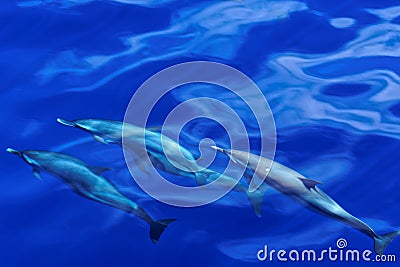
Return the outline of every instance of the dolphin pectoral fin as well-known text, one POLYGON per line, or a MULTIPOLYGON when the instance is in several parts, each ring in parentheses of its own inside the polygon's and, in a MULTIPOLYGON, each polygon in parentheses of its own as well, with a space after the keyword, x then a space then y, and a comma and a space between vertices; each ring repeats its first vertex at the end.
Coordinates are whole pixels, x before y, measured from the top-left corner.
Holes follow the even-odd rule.
POLYGON ((299 177, 298 178, 299 180, 303 182, 304 186, 308 189, 312 189, 311 188, 315 189, 315 186, 319 184, 321 184, 321 182, 315 180, 299 177))
POLYGON ((262 205, 265 191, 266 191, 267 186, 265 184, 261 184, 259 188, 253 191, 248 190, 247 189, 246 194, 255 213, 257 217, 261 217, 262 215, 262 205))
POLYGON ((42 180, 40 173, 37 169, 33 169, 33 174, 37 179, 42 180))
POLYGON ((166 219, 164 220, 154 221, 150 223, 150 237, 153 243, 157 244, 161 235, 168 226, 170 224, 176 221, 176 219, 166 219))
POLYGON ((99 142, 104 144, 108 144, 105 139, 97 135, 93 135, 94 140, 98 141, 99 142))
POLYGON ((101 143, 106 144, 121 144, 117 141, 115 141, 108 139, 108 140, 98 135, 93 135, 94 140, 95 140, 101 143))
POLYGON ((112 170, 112 168, 105 167, 99 166, 89 166, 88 168, 94 173, 98 175, 102 175, 102 173, 108 171, 112 170))

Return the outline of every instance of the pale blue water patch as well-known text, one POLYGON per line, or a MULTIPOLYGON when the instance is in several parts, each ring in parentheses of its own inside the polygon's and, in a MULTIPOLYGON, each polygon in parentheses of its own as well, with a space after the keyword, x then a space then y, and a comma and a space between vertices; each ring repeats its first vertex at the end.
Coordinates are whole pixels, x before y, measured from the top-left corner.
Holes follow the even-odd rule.
POLYGON ((375 15, 384 20, 390 21, 400 16, 400 6, 394 6, 390 7, 381 9, 372 9, 368 8, 365 10, 372 14, 375 15))
POLYGON ((351 27, 353 24, 354 26, 355 20, 352 18, 347 18, 343 17, 345 18, 334 18, 330 20, 330 24, 334 27, 341 29, 351 27))
POLYGON ((375 69, 383 69, 385 68, 393 71, 398 74, 399 71, 397 67, 399 65, 399 61, 398 57, 389 57, 382 56, 378 57, 364 57, 356 59, 353 58, 349 59, 337 60, 333 62, 317 65, 305 70, 306 74, 309 74, 321 78, 334 78, 342 76, 362 73, 368 70, 372 67, 375 69), (365 64, 368 62, 368 65, 365 64))

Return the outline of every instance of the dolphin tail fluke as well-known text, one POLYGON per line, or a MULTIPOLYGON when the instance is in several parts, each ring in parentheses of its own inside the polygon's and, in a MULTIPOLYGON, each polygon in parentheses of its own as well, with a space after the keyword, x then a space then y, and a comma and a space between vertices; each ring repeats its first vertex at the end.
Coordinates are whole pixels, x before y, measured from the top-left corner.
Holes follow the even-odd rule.
POLYGON ((384 235, 375 237, 374 240, 374 248, 375 252, 379 255, 381 255, 385 252, 384 251, 388 245, 393 239, 399 235, 400 235, 400 230, 392 232, 391 232, 384 235))
POLYGON ((167 227, 170 224, 176 220, 177 219, 167 219, 163 220, 160 220, 151 222, 150 225, 150 237, 153 243, 157 244, 161 235, 167 227))
POLYGON ((261 185, 258 189, 252 192, 251 192, 247 190, 246 193, 252 207, 255 213, 258 217, 261 217, 262 215, 262 206, 263 202, 264 194, 266 187, 265 185, 261 185))

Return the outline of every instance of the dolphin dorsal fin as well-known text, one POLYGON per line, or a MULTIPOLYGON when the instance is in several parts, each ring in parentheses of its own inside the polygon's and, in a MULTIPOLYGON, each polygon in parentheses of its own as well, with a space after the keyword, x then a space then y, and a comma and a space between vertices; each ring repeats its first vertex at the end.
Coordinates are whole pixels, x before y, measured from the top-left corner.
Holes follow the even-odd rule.
POLYGON ((35 167, 33 170, 33 174, 37 179, 42 180, 39 170, 38 171, 35 167))
POLYGON ((108 171, 112 170, 111 168, 99 166, 89 166, 89 169, 94 173, 98 175, 102 175, 102 173, 108 171))
POLYGON ((321 184, 321 182, 315 180, 299 177, 297 178, 302 181, 304 185, 307 189, 311 189, 312 187, 314 190, 316 185, 321 184))

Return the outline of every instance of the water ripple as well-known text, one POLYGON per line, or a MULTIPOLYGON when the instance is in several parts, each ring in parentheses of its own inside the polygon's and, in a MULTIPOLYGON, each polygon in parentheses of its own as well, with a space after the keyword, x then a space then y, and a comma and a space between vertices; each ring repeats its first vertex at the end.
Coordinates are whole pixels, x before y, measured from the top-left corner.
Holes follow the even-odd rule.
MULTIPOLYGON (((50 81, 62 73, 73 76, 84 74, 104 78, 86 86, 81 86, 71 83, 69 88, 63 88, 68 91, 88 91, 96 89, 117 77, 127 72, 137 68, 149 62, 170 59, 174 57, 197 54, 231 58, 240 44, 240 40, 251 26, 257 23, 284 19, 294 12, 306 10, 307 6, 303 3, 295 1, 271 1, 266 3, 253 0, 245 3, 233 1, 226 1, 213 4, 209 3, 177 11, 172 17, 176 18, 171 24, 169 28, 137 35, 125 37, 122 41, 127 48, 122 51, 108 55, 88 55, 79 59, 80 65, 76 67, 77 63, 75 55, 70 51, 62 52, 68 56, 68 60, 60 66, 57 59, 49 62, 45 68, 38 72, 39 77, 44 81, 50 81), (107 68, 111 64, 116 67, 107 68)), ((92 80, 88 76, 87 80, 92 80)))
POLYGON ((282 128, 292 127, 305 122, 312 124, 316 122, 323 122, 334 127, 343 127, 352 132, 369 132, 399 138, 400 127, 398 124, 399 120, 388 110, 399 100, 399 74, 397 69, 400 43, 400 26, 384 21, 379 24, 368 26, 360 31, 358 37, 354 39, 337 51, 319 55, 283 53, 273 57, 265 63, 266 68, 273 70, 273 75, 259 76, 258 83, 264 89, 264 93, 268 96, 278 125, 282 128))
MULTIPOLYGON (((29 0, 27 1, 19 1, 17 5, 20 7, 42 7, 54 9, 65 9, 72 8, 76 6, 85 5, 99 0, 29 0)), ((138 5, 142 6, 151 7, 162 5, 169 2, 173 2, 173 0, 104 0, 105 2, 107 1, 119 3, 123 4, 138 5)))

